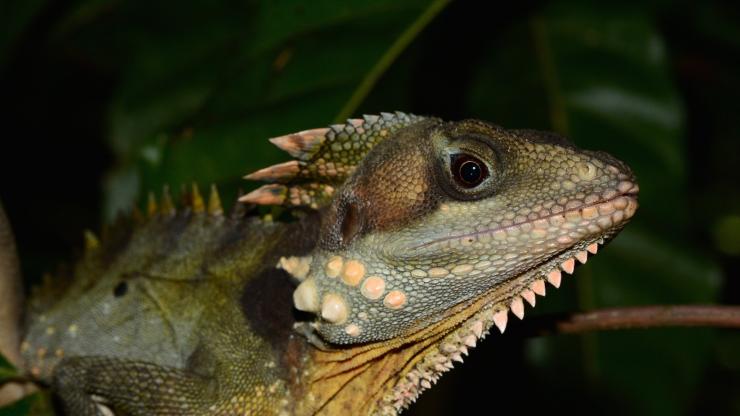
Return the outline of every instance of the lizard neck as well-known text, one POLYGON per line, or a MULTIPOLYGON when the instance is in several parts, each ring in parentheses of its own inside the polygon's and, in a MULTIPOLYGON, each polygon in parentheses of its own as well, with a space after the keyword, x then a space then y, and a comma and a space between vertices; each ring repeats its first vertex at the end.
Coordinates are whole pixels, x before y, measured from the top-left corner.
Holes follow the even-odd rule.
POLYGON ((421 392, 431 387, 443 373, 453 368, 453 362, 462 362, 462 358, 495 323, 501 328, 501 312, 506 313, 511 299, 525 287, 520 279, 515 279, 476 299, 462 303, 451 309, 434 322, 422 322, 404 336, 381 342, 338 348, 322 348, 309 344, 306 362, 302 374, 297 375, 296 384, 300 386, 301 393, 295 409, 297 414, 395 414, 415 401, 421 392))

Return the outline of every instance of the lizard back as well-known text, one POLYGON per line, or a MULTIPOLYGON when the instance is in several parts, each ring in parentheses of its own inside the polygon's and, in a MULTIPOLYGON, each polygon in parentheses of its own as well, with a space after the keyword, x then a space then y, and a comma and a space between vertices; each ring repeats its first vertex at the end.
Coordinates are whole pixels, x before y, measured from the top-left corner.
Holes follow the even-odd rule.
MULTIPOLYGON (((176 210, 166 194, 159 208, 150 210, 149 218, 123 220, 103 233, 101 242, 91 234, 86 235, 86 248, 81 258, 67 276, 47 277, 45 283, 33 293, 29 303, 22 353, 31 372, 37 378, 48 381, 57 363, 66 356, 102 356, 144 361, 175 368, 186 368, 203 344, 202 339, 249 337, 248 343, 264 342, 251 333, 250 314, 259 313, 259 299, 253 296, 248 310, 243 307, 244 287, 265 286, 253 281, 263 269, 272 268, 281 254, 279 247, 306 245, 305 251, 313 244, 292 239, 291 244, 281 243, 284 235, 302 224, 287 224, 263 220, 257 216, 238 212, 229 216, 223 215, 219 207, 206 210, 191 198, 185 206, 176 210), (229 320, 217 319, 229 309, 233 309, 229 320)), ((288 307, 291 286, 286 284, 288 307)), ((309 239, 311 233, 301 233, 309 239)))

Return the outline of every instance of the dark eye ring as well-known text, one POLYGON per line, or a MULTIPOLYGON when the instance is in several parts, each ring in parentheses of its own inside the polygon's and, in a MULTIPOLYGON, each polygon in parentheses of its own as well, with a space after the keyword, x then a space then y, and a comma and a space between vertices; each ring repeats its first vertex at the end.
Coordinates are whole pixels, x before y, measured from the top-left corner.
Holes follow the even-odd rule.
POLYGON ((485 180, 489 175, 488 169, 485 163, 475 157, 468 154, 456 154, 451 156, 451 172, 456 182, 461 186, 465 188, 471 188, 475 187, 485 180))

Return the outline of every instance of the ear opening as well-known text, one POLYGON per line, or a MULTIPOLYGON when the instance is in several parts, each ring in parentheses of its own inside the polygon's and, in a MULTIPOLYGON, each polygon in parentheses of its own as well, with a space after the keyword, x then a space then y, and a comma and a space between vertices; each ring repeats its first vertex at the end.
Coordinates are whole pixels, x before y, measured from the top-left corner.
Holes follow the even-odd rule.
POLYGON ((347 202, 342 205, 342 212, 340 213, 341 221, 340 225, 341 245, 349 245, 362 230, 362 226, 363 224, 361 212, 356 202, 347 202))
POLYGON ((360 119, 350 119, 344 124, 333 125, 329 127, 307 130, 270 139, 272 143, 297 159, 265 168, 246 176, 245 179, 265 181, 270 183, 240 197, 241 202, 263 205, 306 206, 315 209, 331 204, 335 189, 341 186, 373 147, 390 137, 399 130, 427 120, 439 124, 440 120, 397 112, 395 113, 383 113, 379 116, 367 115, 360 119))
POLYGON ((365 227, 366 221, 363 214, 361 204, 356 200, 346 195, 341 195, 333 204, 323 219, 318 243, 321 248, 328 250, 339 250, 346 247, 365 231, 365 227))

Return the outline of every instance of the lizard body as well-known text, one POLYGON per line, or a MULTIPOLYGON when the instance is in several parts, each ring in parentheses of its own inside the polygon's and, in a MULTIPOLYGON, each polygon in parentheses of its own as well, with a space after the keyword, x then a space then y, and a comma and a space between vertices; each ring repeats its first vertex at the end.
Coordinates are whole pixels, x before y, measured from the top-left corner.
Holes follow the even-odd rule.
POLYGON ((477 120, 450 122, 397 113, 351 120, 344 124, 271 139, 296 159, 249 174, 249 179, 271 182, 240 199, 245 204, 285 205, 295 214, 291 221, 262 219, 240 206, 232 214, 224 216, 215 189, 206 203, 195 188, 187 194, 186 203, 176 208, 167 194, 149 207, 149 215, 112 228, 100 241, 88 235, 86 251, 65 287, 51 283, 31 296, 21 349, 29 374, 52 387, 68 414, 99 415, 109 409, 118 414, 394 414, 410 404, 494 327, 505 330, 509 312, 522 319, 525 301, 534 307, 535 295, 544 295, 546 281, 559 287, 561 277, 619 231, 636 210, 637 185, 627 165, 604 153, 581 150, 554 134, 505 129, 477 120))

